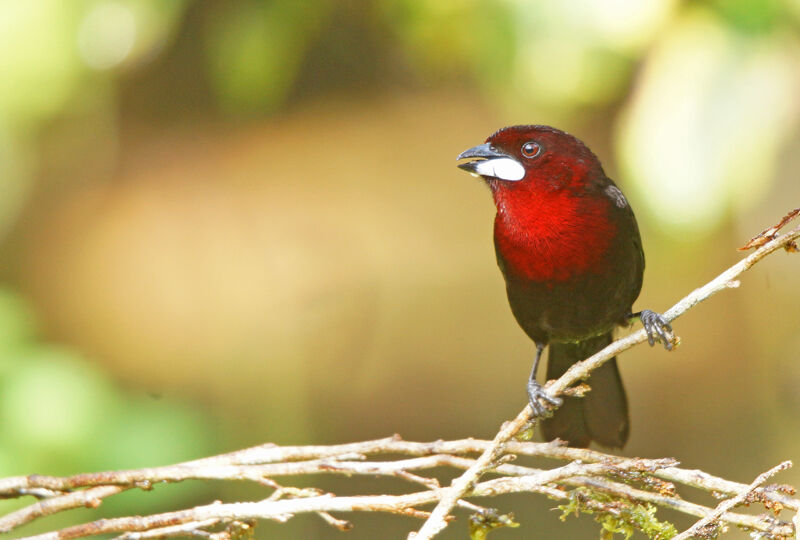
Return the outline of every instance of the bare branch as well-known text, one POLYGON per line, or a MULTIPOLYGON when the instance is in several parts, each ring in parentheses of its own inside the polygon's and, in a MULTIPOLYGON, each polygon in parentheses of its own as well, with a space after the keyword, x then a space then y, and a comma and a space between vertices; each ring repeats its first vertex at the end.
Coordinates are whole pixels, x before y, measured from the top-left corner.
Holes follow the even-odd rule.
POLYGON ((759 475, 749 486, 734 497, 724 501, 717 506, 714 511, 710 513, 696 523, 688 529, 674 538, 674 540, 685 540, 697 534, 697 533, 712 524, 716 530, 717 526, 714 523, 729 510, 742 503, 753 494, 756 489, 768 479, 779 472, 789 468, 793 465, 790 461, 786 461, 759 475))
POLYGON ((206 532, 204 529, 217 525, 221 520, 213 518, 200 522, 188 522, 177 525, 153 529, 143 532, 130 532, 119 535, 115 540, 147 540, 157 538, 196 536, 206 538, 210 538, 212 535, 206 532))
MULTIPOLYGON (((210 465, 197 465, 198 461, 159 468, 80 475, 66 478, 38 476, 9 478, 0 481, 5 498, 47 485, 61 489, 87 487, 83 490, 55 496, 49 501, 39 501, 29 507, 1 518, 4 533, 30 520, 20 516, 42 515, 40 504, 49 502, 48 510, 74 507, 74 498, 99 504, 103 498, 133 487, 147 487, 157 481, 175 482, 192 479, 242 480, 263 483, 264 466, 277 476, 288 474, 322 474, 398 476, 398 470, 413 476, 411 480, 429 489, 407 495, 338 497, 315 490, 278 487, 271 497, 257 503, 214 504, 189 510, 144 517, 120 518, 89 523, 40 536, 44 538, 75 538, 104 533, 130 533, 123 538, 151 538, 174 535, 214 535, 203 530, 213 525, 257 519, 267 519, 283 522, 301 513, 315 513, 337 528, 346 528, 350 523, 332 516, 331 512, 375 511, 396 513, 426 519, 430 514, 418 509, 418 505, 439 502, 447 490, 427 485, 433 482, 415 480, 418 476, 410 472, 441 467, 469 470, 477 461, 464 456, 483 451, 494 443, 470 439, 424 443, 404 441, 396 437, 356 443, 361 457, 387 454, 412 455, 437 451, 446 453, 387 461, 339 461, 336 457, 353 457, 352 445, 339 446, 340 456, 336 456, 330 446, 324 451, 317 447, 286 447, 282 457, 328 455, 325 459, 244 466, 224 465, 239 458, 235 453, 202 460, 210 465), (95 485, 101 479, 113 485, 95 485)), ((567 465, 547 470, 506 463, 496 464, 490 470, 502 477, 476 484, 466 496, 495 496, 508 493, 536 492, 558 500, 568 500, 570 488, 581 487, 618 498, 654 504, 698 517, 710 515, 713 509, 677 498, 673 491, 650 480, 663 478, 708 490, 736 494, 746 493, 757 494, 767 504, 794 509, 800 508, 800 502, 775 491, 729 482, 704 473, 678 468, 674 460, 664 459, 652 460, 618 457, 591 450, 562 447, 554 443, 508 442, 506 450, 520 456, 534 456, 569 461, 567 465), (611 480, 609 476, 629 482, 638 477, 645 489, 611 480)), ((720 518, 725 522, 770 534, 787 533, 792 526, 755 516, 728 512, 720 518)), ((460 500, 459 505, 481 513, 488 510, 460 500)))

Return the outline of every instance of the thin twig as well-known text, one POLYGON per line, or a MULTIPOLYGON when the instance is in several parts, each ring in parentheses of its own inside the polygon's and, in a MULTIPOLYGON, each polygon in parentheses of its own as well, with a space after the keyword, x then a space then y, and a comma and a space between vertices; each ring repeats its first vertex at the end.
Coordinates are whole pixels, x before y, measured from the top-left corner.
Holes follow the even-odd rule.
POLYGON ((57 513, 65 510, 83 507, 93 508, 99 506, 104 498, 117 494, 129 488, 129 487, 101 485, 86 490, 72 492, 49 499, 42 500, 33 504, 10 513, 0 518, 0 533, 8 532, 13 529, 38 518, 57 513))
POLYGON ((335 528, 341 531, 345 531, 349 530, 353 528, 353 524, 349 521, 343 520, 336 518, 327 512, 322 511, 317 513, 324 521, 335 528))
POLYGON ((491 444, 465 472, 453 481, 419 532, 410 534, 409 538, 420 540, 424 538, 430 538, 438 532, 446 527, 447 523, 446 519, 452 509, 463 495, 470 490, 479 477, 490 468, 493 464, 504 452, 503 445, 512 437, 527 423, 531 413, 530 404, 526 406, 514 420, 505 424, 496 435, 491 444))
POLYGON ((189 522, 171 526, 153 529, 142 532, 128 532, 120 535, 114 540, 146 540, 160 538, 197 536, 205 538, 209 538, 212 535, 204 530, 217 524, 221 521, 215 517, 207 520, 198 522, 189 522))
POLYGON ((737 495, 720 503, 713 511, 694 524, 688 529, 680 534, 675 536, 673 540, 685 540, 695 535, 701 530, 707 527, 718 520, 727 512, 743 502, 754 493, 756 489, 764 483, 768 479, 778 473, 791 467, 792 465, 791 461, 786 461, 759 475, 748 487, 737 495))

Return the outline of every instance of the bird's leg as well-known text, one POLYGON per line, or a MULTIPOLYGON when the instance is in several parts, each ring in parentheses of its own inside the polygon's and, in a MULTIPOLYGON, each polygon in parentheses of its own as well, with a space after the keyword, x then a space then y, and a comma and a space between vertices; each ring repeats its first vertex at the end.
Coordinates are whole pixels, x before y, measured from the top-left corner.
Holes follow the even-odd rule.
POLYGON ((543 405, 540 401, 541 400, 552 406, 557 407, 563 404, 563 400, 557 397, 550 396, 536 379, 538 367, 545 345, 542 343, 536 343, 536 354, 527 386, 529 401, 534 417, 544 417, 551 413, 547 405, 543 405))
POLYGON ((648 342, 650 346, 654 345, 656 341, 660 341, 667 350, 672 350, 673 329, 667 320, 660 314, 649 310, 643 310, 639 312, 631 314, 628 318, 640 318, 648 337, 648 342))

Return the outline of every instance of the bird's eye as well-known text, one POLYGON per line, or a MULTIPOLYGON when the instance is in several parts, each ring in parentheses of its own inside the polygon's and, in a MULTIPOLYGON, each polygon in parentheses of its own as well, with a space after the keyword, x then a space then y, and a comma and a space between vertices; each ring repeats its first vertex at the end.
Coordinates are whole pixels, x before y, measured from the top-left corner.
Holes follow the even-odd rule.
POLYGON ((527 158, 533 158, 539 155, 541 151, 541 146, 537 143, 533 141, 529 141, 522 145, 521 150, 522 154, 527 158))

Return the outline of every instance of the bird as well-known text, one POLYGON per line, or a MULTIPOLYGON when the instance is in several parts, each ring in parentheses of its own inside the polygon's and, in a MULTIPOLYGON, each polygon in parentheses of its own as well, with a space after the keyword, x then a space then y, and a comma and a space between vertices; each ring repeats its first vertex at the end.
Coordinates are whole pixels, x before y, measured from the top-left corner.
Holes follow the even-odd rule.
POLYGON ((645 259, 637 221, 625 195, 605 173, 597 156, 579 138, 547 125, 518 125, 499 129, 481 144, 460 153, 458 167, 486 181, 495 202, 494 243, 497 263, 504 278, 511 312, 522 329, 535 344, 535 355, 527 386, 528 401, 546 440, 560 439, 578 447, 588 447, 592 441, 602 446, 622 449, 629 437, 628 403, 615 357, 593 371, 587 382, 591 390, 583 397, 570 396, 563 398, 550 395, 537 380, 537 372, 544 348, 549 346, 547 380, 558 378, 574 363, 589 357, 611 343, 613 330, 638 318, 644 326, 651 347, 659 340, 669 351, 673 348, 670 322, 656 311, 631 312, 642 286, 645 259))

